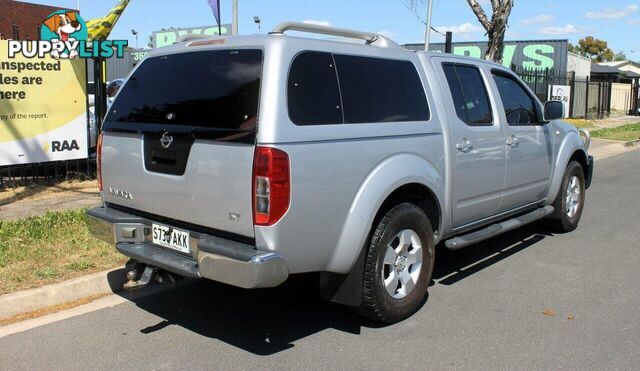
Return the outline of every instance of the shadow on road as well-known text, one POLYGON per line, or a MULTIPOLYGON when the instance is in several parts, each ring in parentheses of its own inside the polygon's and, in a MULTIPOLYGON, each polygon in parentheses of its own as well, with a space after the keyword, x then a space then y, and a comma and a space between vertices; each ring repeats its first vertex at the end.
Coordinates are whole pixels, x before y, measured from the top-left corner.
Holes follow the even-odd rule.
MULTIPOLYGON (((257 355, 271 355, 293 347, 295 341, 331 328, 353 334, 360 334, 362 327, 377 328, 381 325, 361 318, 346 307, 324 301, 319 298, 316 275, 304 275, 293 277, 280 287, 271 289, 245 290, 204 280, 195 282, 153 295, 133 300, 139 308, 162 318, 158 323, 138 330, 144 334, 151 334, 171 326, 179 326, 209 338, 213 338, 257 355)), ((438 284, 451 285, 522 250, 532 246, 551 234, 542 224, 536 223, 477 245, 455 252, 439 249, 433 278, 438 284)))
POLYGON ((142 309, 162 318, 158 323, 138 330, 144 334, 151 334, 170 326, 179 326, 209 338, 214 338, 249 352, 259 355, 270 355, 294 347, 293 342, 330 328, 353 334, 359 334, 362 326, 376 327, 375 323, 369 322, 359 317, 346 307, 324 301, 318 297, 316 281, 313 276, 299 276, 289 280, 286 284, 274 289, 246 290, 203 280, 141 299, 134 300, 135 304, 142 309))
POLYGON ((444 285, 451 285, 476 273, 506 258, 534 245, 547 237, 553 236, 551 230, 542 222, 537 222, 482 242, 457 251, 451 251, 440 245, 436 254, 436 261, 432 278, 436 283, 444 285))

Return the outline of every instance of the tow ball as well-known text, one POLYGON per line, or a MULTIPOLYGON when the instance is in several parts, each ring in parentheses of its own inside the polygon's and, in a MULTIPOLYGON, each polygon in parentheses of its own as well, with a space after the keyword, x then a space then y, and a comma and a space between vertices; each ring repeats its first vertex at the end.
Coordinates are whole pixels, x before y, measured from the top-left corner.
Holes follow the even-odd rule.
POLYGON ((136 290, 148 286, 154 282, 160 283, 164 282, 164 275, 173 283, 175 283, 175 279, 172 275, 167 272, 162 272, 159 268, 147 265, 145 266, 143 265, 138 268, 131 269, 127 272, 127 276, 128 282, 124 284, 124 289, 130 291, 136 290), (138 280, 139 268, 145 267, 142 274, 138 280))

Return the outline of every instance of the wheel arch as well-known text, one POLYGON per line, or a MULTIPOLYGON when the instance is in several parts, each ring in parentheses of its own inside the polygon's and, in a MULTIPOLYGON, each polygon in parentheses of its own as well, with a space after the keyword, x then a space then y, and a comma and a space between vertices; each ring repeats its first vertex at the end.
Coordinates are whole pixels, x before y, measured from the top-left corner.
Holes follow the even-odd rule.
POLYGON ((577 132, 571 132, 567 134, 559 148, 558 155, 555 160, 550 184, 545 204, 548 205, 554 201, 559 191, 565 171, 569 163, 574 160, 578 161, 581 165, 585 173, 585 178, 589 173, 589 158, 584 146, 582 139, 577 132))
POLYGON ((580 164, 586 172, 588 165, 588 158, 586 153, 582 149, 578 149, 573 152, 573 153, 567 162, 567 164, 574 160, 580 163, 580 164))
POLYGON ((431 226, 439 230, 443 220, 440 215, 442 202, 444 194, 444 187, 442 175, 432 164, 423 158, 409 153, 395 155, 382 161, 372 170, 361 184, 351 204, 337 244, 325 270, 337 273, 345 273, 349 272, 364 245, 373 224, 385 201, 400 196, 402 191, 420 191, 425 193, 416 193, 414 197, 419 194, 437 201, 439 226, 431 226))
POLYGON ((404 202, 413 203, 422 209, 428 217, 435 236, 438 235, 442 228, 442 210, 440 202, 434 192, 428 187, 420 183, 407 183, 397 188, 392 192, 387 197, 382 203, 373 221, 372 226, 376 224, 388 211, 396 205, 404 202))
POLYGON ((338 242, 331 259, 321 276, 321 291, 323 296, 332 301, 349 305, 359 305, 361 301, 364 264, 367 246, 374 224, 393 206, 402 202, 413 202, 423 209, 432 222, 433 230, 441 230, 443 217, 444 184, 441 173, 433 165, 423 158, 413 154, 399 154, 382 161, 367 177, 362 183, 351 206, 338 242))

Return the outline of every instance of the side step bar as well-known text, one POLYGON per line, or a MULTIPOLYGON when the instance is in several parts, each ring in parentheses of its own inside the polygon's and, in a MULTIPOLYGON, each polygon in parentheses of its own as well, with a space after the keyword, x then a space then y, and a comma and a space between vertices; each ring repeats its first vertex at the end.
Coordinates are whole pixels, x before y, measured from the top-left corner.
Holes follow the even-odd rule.
POLYGON ((485 240, 528 224, 541 219, 553 213, 554 211, 554 207, 549 205, 511 219, 506 220, 500 223, 493 224, 484 228, 467 234, 458 236, 448 240, 445 242, 445 246, 451 250, 456 250, 485 240))

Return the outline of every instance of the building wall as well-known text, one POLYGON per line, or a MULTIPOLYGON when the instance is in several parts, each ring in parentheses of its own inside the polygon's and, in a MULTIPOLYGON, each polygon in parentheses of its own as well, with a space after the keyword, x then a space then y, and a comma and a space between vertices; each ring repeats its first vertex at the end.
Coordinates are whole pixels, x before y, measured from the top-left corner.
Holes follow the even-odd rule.
POLYGON ((640 65, 629 63, 629 64, 621 66, 619 69, 623 71, 628 71, 640 74, 640 65))
MULTIPOLYGON (((126 78, 134 67, 135 63, 132 56, 132 49, 126 49, 123 58, 118 58, 114 57, 107 60, 107 81, 112 81, 119 78, 126 78)), ((93 66, 93 60, 87 59, 87 65, 88 81, 94 81, 93 66)))
POLYGON ((591 60, 587 57, 582 56, 568 51, 567 70, 569 72, 575 72, 575 76, 578 78, 585 78, 591 75, 591 60))
POLYGON ((231 35, 232 24, 222 24, 220 27, 211 25, 207 26, 172 29, 153 32, 152 36, 153 44, 153 48, 157 48, 165 46, 171 45, 179 40, 181 36, 190 35, 192 34, 208 36, 214 36, 218 35, 227 36, 231 35))
POLYGON ((39 28, 42 24, 43 20, 51 13, 61 9, 66 9, 63 7, 56 7, 9 0, 0 0, 0 29, 0 33, 4 39, 13 39, 13 24, 19 27, 19 38, 22 40, 39 40, 39 28))
POLYGON ((613 83, 611 93, 611 110, 626 113, 630 110, 632 97, 632 84, 613 83))

